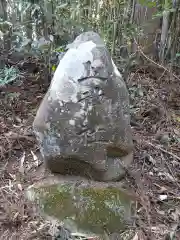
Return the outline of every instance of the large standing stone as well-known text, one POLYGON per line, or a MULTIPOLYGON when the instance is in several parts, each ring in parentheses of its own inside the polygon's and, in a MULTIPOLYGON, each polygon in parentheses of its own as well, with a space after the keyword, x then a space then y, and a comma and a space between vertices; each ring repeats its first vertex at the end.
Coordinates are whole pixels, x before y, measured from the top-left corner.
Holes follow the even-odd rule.
POLYGON ((104 43, 98 34, 93 32, 85 32, 77 37, 73 43, 68 46, 68 50, 60 62, 55 73, 48 91, 45 96, 40 106, 34 121, 33 126, 35 134, 41 146, 41 152, 48 168, 53 172, 64 174, 82 175, 97 180, 105 181, 114 180, 119 180, 125 174, 124 167, 127 167, 133 161, 133 146, 131 129, 130 125, 129 98, 127 89, 121 75, 117 69, 104 43))

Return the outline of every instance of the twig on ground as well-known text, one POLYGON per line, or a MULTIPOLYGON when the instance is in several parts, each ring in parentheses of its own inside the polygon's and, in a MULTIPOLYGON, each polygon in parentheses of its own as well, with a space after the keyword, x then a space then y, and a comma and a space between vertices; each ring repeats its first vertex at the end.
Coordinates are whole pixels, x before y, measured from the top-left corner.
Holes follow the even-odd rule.
POLYGON ((173 73, 168 69, 162 65, 157 63, 153 60, 150 58, 145 54, 144 53, 140 47, 135 39, 134 40, 135 42, 139 51, 142 55, 144 57, 149 61, 160 68, 164 69, 164 70, 170 74, 172 74, 176 79, 180 81, 180 78, 173 73))
MULTIPOLYGON (((176 183, 177 187, 180 187, 180 186, 177 180, 176 179, 176 178, 171 168, 168 163, 168 161, 165 161, 165 163, 170 173, 174 179, 175 181, 175 185, 176 183)), ((164 158, 164 157, 163 156, 163 158, 164 158)))
POLYGON ((151 146, 159 150, 160 150, 165 153, 175 158, 180 161, 180 157, 179 157, 173 153, 168 151, 157 145, 152 144, 151 142, 146 141, 144 142, 151 146))
POLYGON ((34 142, 35 140, 35 138, 33 137, 31 137, 24 135, 19 134, 15 132, 11 132, 7 134, 5 134, 3 135, 7 138, 6 139, 8 138, 13 139, 26 139, 26 140, 34 142))

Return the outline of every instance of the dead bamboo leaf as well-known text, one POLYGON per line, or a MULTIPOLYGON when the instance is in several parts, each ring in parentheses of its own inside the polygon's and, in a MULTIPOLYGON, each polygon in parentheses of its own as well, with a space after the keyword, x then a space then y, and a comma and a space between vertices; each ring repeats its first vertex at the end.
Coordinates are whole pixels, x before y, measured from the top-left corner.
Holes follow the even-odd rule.
POLYGON ((19 171, 20 173, 24 174, 24 165, 23 167, 25 158, 25 152, 23 152, 23 154, 20 160, 20 164, 19 171))

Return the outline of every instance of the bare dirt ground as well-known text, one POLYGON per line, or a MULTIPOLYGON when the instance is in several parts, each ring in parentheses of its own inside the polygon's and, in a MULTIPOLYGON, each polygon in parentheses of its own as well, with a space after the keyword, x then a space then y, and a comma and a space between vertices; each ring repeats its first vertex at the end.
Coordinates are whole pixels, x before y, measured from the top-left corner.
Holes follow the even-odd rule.
MULTIPOLYGON (((167 240, 171 240, 180 239, 180 79, 170 75, 155 66, 147 66, 138 69, 130 75, 127 83, 131 98, 131 104, 135 149, 135 157, 133 166, 127 172, 126 180, 128 185, 132 187, 139 196, 141 201, 136 204, 135 229, 135 234, 133 240, 158 240, 162 239, 167 240)), ((41 161, 38 155, 38 148, 32 130, 32 122, 38 107, 48 87, 44 82, 43 69, 42 72, 37 74, 29 74, 22 72, 20 84, 10 85, 4 89, 0 89, 0 201, 0 239, 6 240, 53 239, 48 233, 50 226, 49 222, 41 218, 32 205, 25 199, 24 192, 26 187, 42 178, 41 161)))

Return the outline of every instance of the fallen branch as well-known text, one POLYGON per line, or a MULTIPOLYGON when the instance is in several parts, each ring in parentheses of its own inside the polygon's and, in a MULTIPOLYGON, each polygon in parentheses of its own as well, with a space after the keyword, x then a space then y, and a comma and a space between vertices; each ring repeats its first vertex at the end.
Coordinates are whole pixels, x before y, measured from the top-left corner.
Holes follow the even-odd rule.
POLYGON ((164 69, 166 73, 167 71, 168 73, 173 75, 176 79, 180 81, 180 78, 173 73, 168 69, 162 65, 157 63, 153 60, 150 58, 145 54, 144 53, 140 47, 137 43, 138 42, 134 39, 135 42, 137 46, 138 50, 141 54, 143 57, 144 57, 149 61, 160 68, 164 69))
POLYGON ((4 133, 6 140, 7 138, 15 140, 17 139, 22 140, 20 139, 25 139, 29 141, 33 142, 36 140, 34 139, 36 138, 25 135, 22 135, 15 132, 9 132, 5 134, 4 133))
POLYGON ((144 142, 151 146, 159 150, 160 150, 165 153, 175 158, 180 161, 180 157, 179 157, 173 153, 168 151, 157 145, 152 144, 151 142, 146 141, 144 142))

